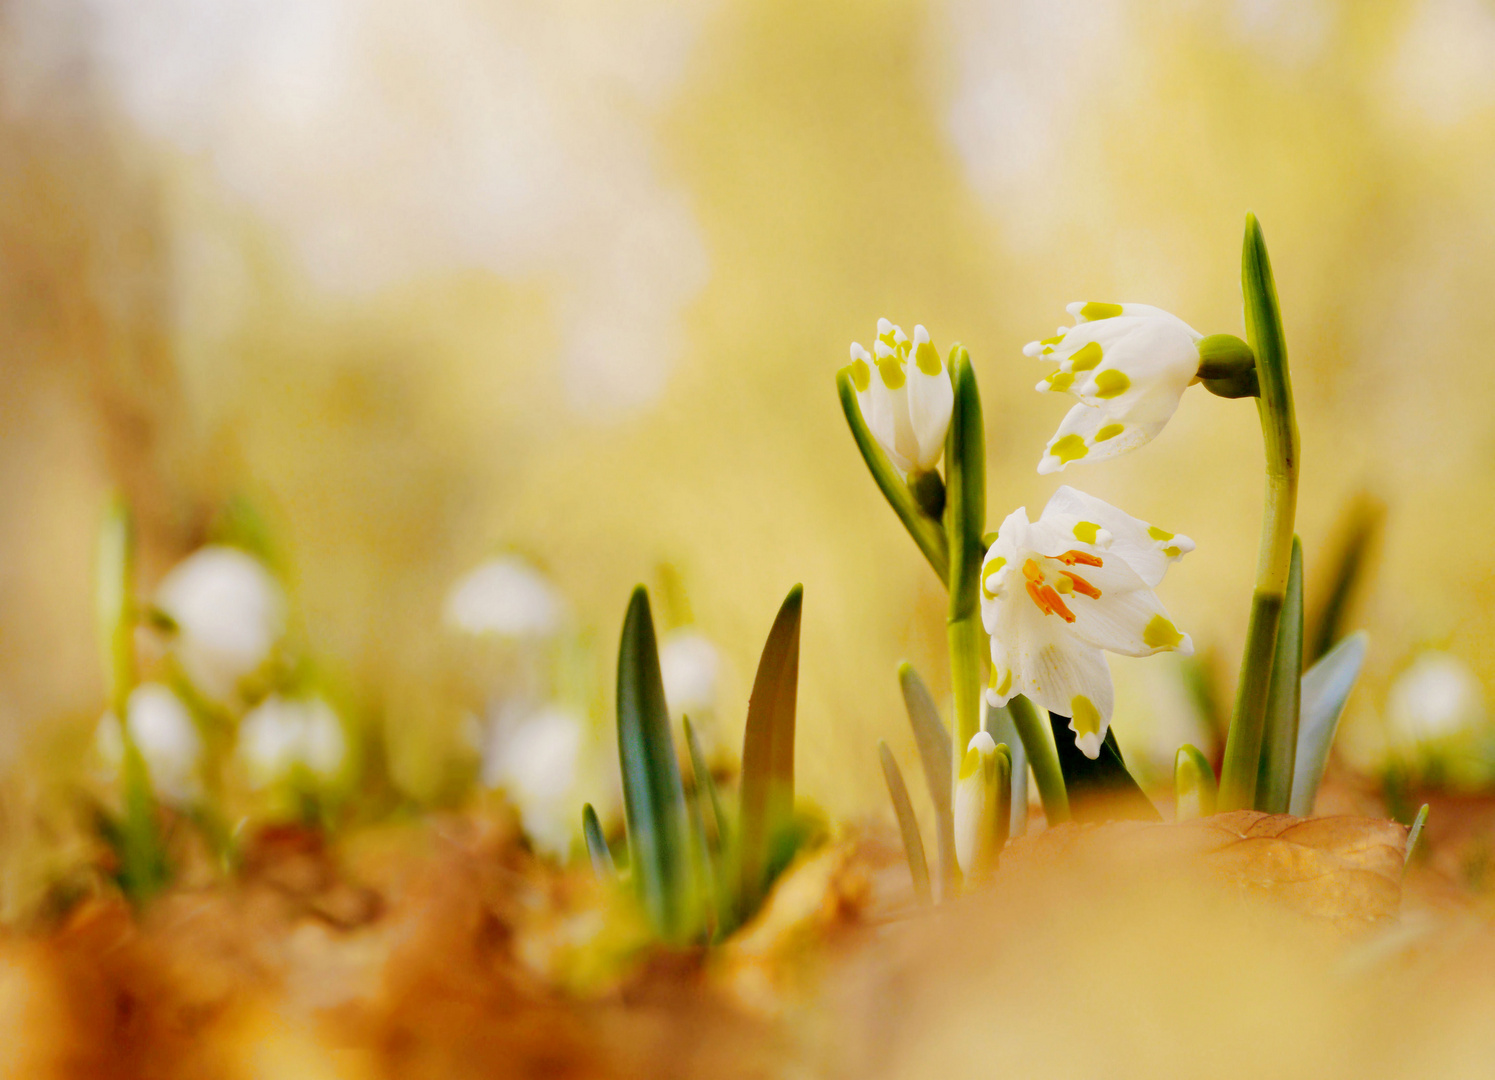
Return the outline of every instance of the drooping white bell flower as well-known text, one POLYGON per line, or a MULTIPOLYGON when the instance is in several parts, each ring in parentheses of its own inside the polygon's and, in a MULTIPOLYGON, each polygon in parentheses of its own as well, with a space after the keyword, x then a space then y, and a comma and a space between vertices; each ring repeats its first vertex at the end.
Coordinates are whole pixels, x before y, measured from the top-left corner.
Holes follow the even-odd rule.
POLYGON ((989 867, 994 853, 997 809, 992 803, 993 786, 987 774, 995 765, 996 745, 991 735, 983 729, 973 736, 962 759, 956 786, 953 809, 954 836, 957 864, 966 877, 977 876, 989 867))
POLYGON ((585 732, 585 719, 562 705, 552 704, 521 714, 511 706, 500 710, 493 720, 483 752, 482 781, 489 788, 502 788, 519 810, 525 831, 538 848, 561 856, 567 851, 579 820, 580 805, 573 797, 578 780, 585 732))
POLYGON ((549 581, 529 563, 516 556, 500 556, 484 562, 458 581, 448 596, 444 615, 448 624, 464 632, 476 635, 490 633, 513 638, 544 637, 552 634, 559 628, 564 612, 564 602, 549 581))
POLYGON ((659 658, 666 699, 672 716, 686 715, 695 718, 714 712, 718 702, 718 693, 722 661, 719 650, 709 638, 693 626, 686 626, 665 634, 659 645, 659 658))
POLYGON ((1074 302, 1067 309, 1077 324, 1024 347, 1025 354, 1058 363, 1059 367, 1036 386, 1039 391, 1068 393, 1079 399, 1061 423, 1038 466, 1040 475, 1063 470, 1070 462, 1105 460, 1142 445, 1158 435, 1176 410, 1183 393, 1195 378, 1201 362, 1197 344, 1203 336, 1173 315, 1150 305, 1074 302))
POLYGON ((897 327, 884 318, 878 321, 878 335, 871 355, 857 342, 850 348, 852 380, 864 420, 896 468, 906 475, 934 470, 942 455, 953 408, 953 388, 944 362, 923 325, 916 325, 912 342, 897 327))
POLYGON ((1477 676, 1464 660, 1446 651, 1428 650, 1419 654, 1409 667, 1393 682, 1386 700, 1386 715, 1390 732, 1397 741, 1406 746, 1416 746, 1462 734, 1479 728, 1486 721, 1486 709, 1483 689, 1477 676))
MULTIPOLYGON (((127 701, 129 731, 144 761, 152 786, 158 797, 168 804, 185 807, 201 795, 201 785, 198 770, 203 748, 201 737, 186 706, 170 688, 160 683, 146 682, 135 687, 127 701)), ((118 776, 123 761, 124 744, 118 719, 111 710, 103 716, 96 732, 96 745, 100 756, 111 776, 118 776)))
POLYGON ((173 620, 178 630, 172 647, 192 683, 208 697, 221 701, 232 698, 241 680, 264 665, 285 627, 285 600, 281 588, 263 564, 242 549, 211 544, 196 551, 169 572, 156 593, 156 605, 173 620))
POLYGON ((1138 657, 1169 650, 1192 653, 1192 640, 1176 628, 1153 592, 1170 564, 1195 548, 1191 539, 1164 531, 1070 487, 1060 487, 1036 522, 1030 522, 1023 507, 1008 515, 986 555, 981 572, 983 621, 991 642, 992 675, 986 698, 995 706, 1005 705, 1013 695, 1023 694, 1041 708, 1068 717, 1079 748, 1090 758, 1096 758, 1112 717, 1113 687, 1103 651, 1138 657))
POLYGON ((289 779, 299 767, 324 783, 335 779, 346 761, 347 743, 342 723, 330 705, 321 697, 287 698, 273 693, 247 714, 240 725, 235 753, 243 764, 250 787, 259 790, 289 779))

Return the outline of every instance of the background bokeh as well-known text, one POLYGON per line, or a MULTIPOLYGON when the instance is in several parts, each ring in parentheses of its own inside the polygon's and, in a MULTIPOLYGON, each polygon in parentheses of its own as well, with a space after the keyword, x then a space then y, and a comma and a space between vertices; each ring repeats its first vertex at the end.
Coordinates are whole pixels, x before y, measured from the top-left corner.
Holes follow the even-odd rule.
MULTIPOLYGON (((441 610, 452 582, 493 551, 519 550, 550 574, 590 637, 602 701, 627 591, 670 563, 731 670, 722 727, 735 738, 761 639, 789 585, 806 584, 799 760, 801 791, 838 816, 880 806, 877 739, 912 761, 893 668, 905 656, 944 685, 943 592, 864 473, 835 400, 833 373, 881 315, 970 347, 986 404, 990 527, 1018 504, 1037 510, 1060 480, 1033 469, 1065 406, 1032 392, 1041 369, 1019 351, 1059 323, 1070 299, 1137 300, 1168 308, 1204 332, 1242 332, 1238 252, 1244 210, 1263 220, 1284 308, 1303 438, 1302 531, 1311 597, 1349 501, 1364 492, 1387 508, 1373 577, 1354 614, 1373 634, 1368 674, 1352 705, 1352 724, 1373 729, 1388 683, 1419 647, 1447 648, 1495 679, 1495 373, 1495 6, 1487 0, 1137 0, 794 3, 744 0, 7 0, 0 13, 0 759, 14 771, 60 730, 90 731, 103 697, 91 612, 90 554, 106 493, 123 488, 141 514, 147 585, 200 541, 226 499, 248 497, 277 531, 306 637, 387 739, 395 779, 415 792, 439 788, 441 749, 459 738, 441 610)), ((1071 468, 1062 478, 1199 542, 1162 591, 1178 623, 1218 658, 1219 692, 1228 696, 1253 574, 1260 508, 1260 437, 1253 408, 1192 391, 1161 438, 1116 463, 1071 468)), ((1202 733, 1177 663, 1116 661, 1122 746, 1137 759, 1202 733)))

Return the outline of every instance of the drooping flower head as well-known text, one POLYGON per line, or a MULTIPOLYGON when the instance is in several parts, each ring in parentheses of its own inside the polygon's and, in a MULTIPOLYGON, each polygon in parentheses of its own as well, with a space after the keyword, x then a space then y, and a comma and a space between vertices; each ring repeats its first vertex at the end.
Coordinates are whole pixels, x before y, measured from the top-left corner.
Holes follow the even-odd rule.
POLYGON ((851 344, 851 375, 864 420, 894 465, 905 475, 930 471, 937 465, 942 455, 953 407, 953 388, 944 362, 923 325, 917 325, 911 342, 897 326, 884 318, 878 320, 878 334, 871 355, 858 343, 851 344))
POLYGON ((1194 549, 1193 541, 1136 519, 1101 500, 1067 487, 1058 488, 1037 522, 1030 522, 1023 507, 1010 514, 987 552, 981 574, 983 622, 991 640, 992 675, 986 698, 995 706, 1005 705, 1013 695, 1023 694, 1041 708, 1068 717, 1079 748, 1090 758, 1097 757, 1112 716, 1113 688, 1103 651, 1140 657, 1163 651, 1193 652, 1191 638, 1177 629, 1153 592, 1170 564, 1194 549))
POLYGON ((157 591, 156 604, 178 627, 173 649, 196 688, 217 701, 229 700, 235 694, 242 679, 259 669, 269 657, 285 628, 285 597, 277 581, 259 560, 237 548, 211 544, 199 549, 168 572, 157 591))
MULTIPOLYGON (((202 740, 186 706, 170 688, 161 683, 146 682, 134 687, 127 700, 128 730, 144 762, 155 794, 168 803, 180 807, 188 806, 199 797, 202 789, 198 771, 203 748, 202 740)), ((96 747, 111 778, 119 776, 124 756, 124 740, 119 721, 114 712, 106 712, 96 731, 96 747)))
POLYGON ((1075 460, 1101 461, 1137 447, 1156 437, 1176 410, 1183 392, 1195 378, 1201 361, 1196 343, 1203 337, 1179 318, 1149 305, 1076 302, 1067 307, 1077 324, 1025 347, 1024 354, 1057 363, 1058 367, 1036 386, 1038 391, 1068 393, 1079 399, 1063 420, 1038 466, 1040 475, 1060 471, 1075 460))
POLYGON ((289 698, 273 693, 250 711, 241 723, 236 751, 244 766, 250 786, 257 790, 292 779, 297 771, 304 769, 313 779, 326 783, 336 779, 347 757, 347 742, 342 722, 329 704, 322 697, 289 698))

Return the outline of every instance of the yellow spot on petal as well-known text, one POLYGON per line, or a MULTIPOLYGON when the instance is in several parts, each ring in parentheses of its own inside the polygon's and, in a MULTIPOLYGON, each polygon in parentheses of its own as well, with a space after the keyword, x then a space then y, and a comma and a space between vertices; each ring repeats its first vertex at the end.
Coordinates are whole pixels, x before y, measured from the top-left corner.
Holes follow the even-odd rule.
POLYGON ((1175 545, 1171 545, 1163 548, 1163 553, 1170 558, 1179 558, 1183 555, 1181 548, 1175 545))
POLYGON ((1085 695, 1075 695, 1071 702, 1072 724, 1077 737, 1100 734, 1101 718, 1098 710, 1092 701, 1085 695))
POLYGON ((963 781, 971 777, 982 767, 982 756, 979 750, 971 747, 964 755, 959 773, 959 779, 963 781))
POLYGON ((1100 528, 1099 524, 1093 522, 1081 521, 1074 526, 1073 533, 1077 540, 1089 544, 1096 544, 1098 533, 1100 528))
POLYGON ((1144 628, 1142 636, 1145 645, 1153 649, 1170 649, 1175 647, 1183 640, 1183 636, 1169 619, 1160 614, 1153 616, 1144 628))
POLYGON ((1123 312, 1123 307, 1119 304, 1098 302, 1087 302, 1080 310, 1081 318, 1092 321, 1105 319, 1120 316, 1123 312))
POLYGON ((988 562, 983 570, 982 581, 983 589, 989 597, 995 598, 996 594, 995 590, 991 583, 992 578, 1005 567, 1006 561, 1004 557, 998 556, 988 562))
POLYGON ((1175 535, 1172 533, 1155 526, 1150 525, 1147 530, 1149 537, 1156 541, 1162 542, 1174 539, 1175 535))
POLYGON ((1071 370, 1078 372, 1092 370, 1103 360, 1103 350, 1099 343, 1092 341, 1078 349, 1070 356, 1071 370))
POLYGON ((1095 433, 1093 441, 1097 443, 1106 441, 1120 435, 1124 430, 1124 425, 1117 423, 1111 423, 1102 427, 1095 433))
POLYGON ((1049 452, 1063 463, 1067 463, 1085 457, 1088 453, 1088 448, 1082 438, 1076 434, 1069 434, 1057 440, 1050 448, 1049 452))
POLYGON ((1056 371, 1047 377, 1045 381, 1049 383, 1049 390, 1055 392, 1063 392, 1069 390, 1075 380, 1074 374, 1062 371, 1056 371))
POLYGON ((1040 345, 1055 345, 1063 341, 1064 336, 1062 333, 1057 335, 1040 340, 1040 345))
POLYGON ((915 351, 915 359, 920 371, 929 376, 939 375, 943 369, 938 351, 931 342, 921 342, 915 351))
POLYGON ((989 685, 998 696, 1005 695, 1010 691, 1012 683, 1012 672, 1010 668, 999 669, 994 667, 991 673, 989 685))
POLYGON ((1095 378, 1097 387, 1096 396, 1105 399, 1115 398, 1123 394, 1130 388, 1131 384, 1129 377, 1122 371, 1115 369, 1108 369, 1098 373, 1095 378))
POLYGON ((850 365, 853 384, 858 392, 866 392, 870 386, 871 373, 870 368, 865 360, 857 358, 850 365))
POLYGON ((877 359, 877 364, 882 381, 889 390, 897 390, 904 386, 906 377, 902 364, 895 355, 877 359))

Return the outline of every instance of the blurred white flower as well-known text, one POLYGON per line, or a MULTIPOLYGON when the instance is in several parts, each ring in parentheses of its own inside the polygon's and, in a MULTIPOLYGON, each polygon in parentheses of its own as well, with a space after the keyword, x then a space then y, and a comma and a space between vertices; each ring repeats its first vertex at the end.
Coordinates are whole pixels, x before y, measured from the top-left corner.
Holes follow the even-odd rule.
MULTIPOLYGON (((149 682, 138 685, 132 692, 127 703, 129 730, 145 762, 153 788, 160 800, 180 806, 190 803, 201 794, 198 766, 203 747, 200 736, 187 708, 174 692, 163 684, 149 682)), ((123 761, 123 740, 118 719, 111 710, 103 716, 96 731, 96 747, 111 777, 117 777, 123 761)))
POLYGON ((1061 471, 1073 460, 1100 461, 1146 444, 1164 428, 1199 369, 1200 357, 1196 343, 1203 337, 1175 316, 1149 305, 1074 302, 1067 308, 1077 325, 1059 329, 1054 336, 1027 344, 1023 353, 1060 365, 1035 387, 1041 392, 1064 392, 1078 398, 1049 443, 1037 469, 1041 475, 1061 471))
POLYGON ((851 345, 851 375, 864 421, 894 465, 904 474, 926 472, 935 468, 941 458, 953 408, 953 388, 943 360, 922 324, 915 327, 913 342, 899 328, 884 318, 878 320, 878 335, 871 355, 858 342, 851 345))
POLYGON ((683 627, 666 634, 660 644, 659 656, 666 699, 672 716, 686 715, 693 719, 713 713, 717 704, 722 661, 719 651, 709 638, 693 627, 683 627))
POLYGON ((470 634, 492 633, 515 638, 548 636, 559 628, 564 612, 564 602, 547 579, 527 562, 516 556, 502 556, 486 561, 457 582, 447 597, 444 616, 449 625, 470 634))
POLYGON ((251 788, 260 789, 288 779, 300 767, 323 782, 336 779, 346 758, 347 742, 341 721, 329 704, 321 697, 287 698, 273 693, 247 714, 240 725, 236 753, 243 764, 251 788))
POLYGON ((285 627, 285 599, 278 582, 256 558, 237 548, 212 545, 203 547, 173 568, 162 582, 156 594, 156 605, 174 621, 179 631, 171 646, 194 685, 207 696, 221 701, 233 697, 241 680, 264 665, 285 627))
POLYGON ((1422 652, 1391 686, 1386 703, 1386 713, 1391 735, 1405 745, 1414 745, 1462 733, 1480 727, 1486 721, 1486 709, 1483 689, 1476 675, 1462 659, 1448 652, 1431 650, 1422 652))
POLYGON ((579 778, 579 761, 584 741, 585 719, 562 705, 550 704, 530 713, 519 713, 511 707, 499 710, 490 727, 482 761, 482 782, 486 787, 503 789, 519 810, 526 832, 538 848, 561 856, 567 852, 580 819, 580 806, 572 797, 579 778))

